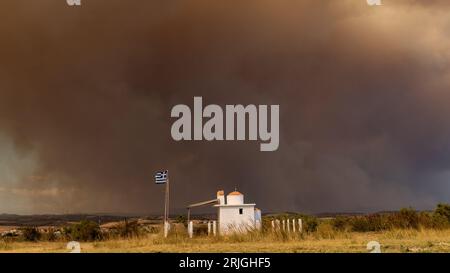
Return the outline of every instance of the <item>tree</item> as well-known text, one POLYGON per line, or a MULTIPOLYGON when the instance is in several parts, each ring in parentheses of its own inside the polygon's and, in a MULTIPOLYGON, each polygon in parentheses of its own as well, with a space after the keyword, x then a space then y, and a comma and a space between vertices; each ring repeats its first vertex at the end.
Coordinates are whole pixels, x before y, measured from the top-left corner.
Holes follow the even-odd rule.
POLYGON ((65 232, 68 237, 73 240, 80 241, 91 241, 98 240, 102 238, 102 234, 99 226, 96 222, 85 220, 82 221, 65 228, 65 232))

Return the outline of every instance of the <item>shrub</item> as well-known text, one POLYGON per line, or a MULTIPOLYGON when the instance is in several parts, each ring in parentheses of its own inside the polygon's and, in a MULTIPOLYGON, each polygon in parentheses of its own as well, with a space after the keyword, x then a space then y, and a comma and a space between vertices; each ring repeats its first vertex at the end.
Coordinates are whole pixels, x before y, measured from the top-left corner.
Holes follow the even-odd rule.
POLYGON ((334 239, 337 233, 332 221, 320 221, 317 228, 316 235, 317 238, 328 239, 334 239))
POLYGON ((272 230, 272 220, 276 220, 275 219, 274 217, 262 217, 262 232, 271 232, 272 230))
POLYGON ((117 229, 118 235, 122 237, 128 238, 129 237, 139 236, 141 234, 138 223, 137 221, 128 222, 130 221, 125 220, 124 223, 119 225, 117 229))
MULTIPOLYGON (((194 229, 194 234, 195 236, 206 235, 208 234, 208 228, 207 224, 197 224, 194 229)), ((230 225, 230 227, 231 229, 236 228, 232 225, 230 225)))
POLYGON ((83 220, 83 221, 65 228, 64 232, 71 240, 80 241, 91 241, 98 240, 102 239, 102 236, 100 228, 98 224, 92 221, 83 220))
POLYGON ((56 230, 53 228, 49 228, 46 232, 42 234, 41 240, 50 241, 57 241, 59 239, 58 234, 60 235, 60 232, 56 230))
POLYGON ((433 214, 431 217, 433 225, 432 224, 432 228, 441 229, 448 228, 450 225, 447 218, 441 215, 437 214, 433 214))
POLYGON ((419 227, 419 218, 418 214, 414 209, 410 208, 402 208, 399 212, 399 213, 394 214, 394 221, 393 221, 397 228, 403 228, 418 229, 419 227))
POLYGON ((450 223, 450 205, 448 204, 444 204, 440 203, 442 204, 438 204, 434 212, 434 215, 437 217, 439 217, 447 220, 448 223, 450 223))
POLYGON ((390 223, 386 214, 372 214, 368 215, 351 217, 348 221, 350 225, 350 229, 353 231, 359 232, 380 231, 385 230, 391 228, 390 223))
POLYGON ((372 231, 369 225, 369 222, 366 216, 356 216, 351 219, 351 230, 357 232, 363 232, 372 231))
POLYGON ((39 230, 37 228, 33 227, 26 227, 21 229, 22 233, 22 236, 25 241, 33 241, 33 242, 37 241, 41 238, 41 234, 39 230))
POLYGON ((428 212, 420 212, 418 215, 420 228, 421 227, 426 228, 435 228, 436 226, 435 220, 434 219, 433 214, 432 214, 428 212))
POLYGON ((350 228, 350 221, 349 217, 341 216, 337 216, 337 217, 331 220, 331 224, 334 230, 340 231, 344 231, 350 228))
POLYGON ((303 231, 309 233, 317 231, 317 230, 319 223, 316 217, 312 216, 303 216, 303 222, 302 220, 303 226, 303 231))
POLYGON ((184 215, 180 215, 176 217, 175 222, 177 223, 181 223, 185 225, 186 227, 187 225, 187 217, 184 215))

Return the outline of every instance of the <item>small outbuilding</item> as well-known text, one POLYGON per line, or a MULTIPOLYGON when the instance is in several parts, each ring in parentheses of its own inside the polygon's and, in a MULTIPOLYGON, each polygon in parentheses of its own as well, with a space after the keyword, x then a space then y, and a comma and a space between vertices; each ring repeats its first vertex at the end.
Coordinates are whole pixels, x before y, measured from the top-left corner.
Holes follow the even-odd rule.
POLYGON ((257 209, 255 203, 250 203, 246 204, 244 201, 244 195, 236 190, 225 196, 223 189, 217 192, 217 198, 209 201, 202 202, 188 206, 189 210, 194 207, 212 204, 217 209, 218 217, 217 215, 219 233, 223 235, 235 232, 243 233, 253 229, 261 229, 261 210, 257 209))

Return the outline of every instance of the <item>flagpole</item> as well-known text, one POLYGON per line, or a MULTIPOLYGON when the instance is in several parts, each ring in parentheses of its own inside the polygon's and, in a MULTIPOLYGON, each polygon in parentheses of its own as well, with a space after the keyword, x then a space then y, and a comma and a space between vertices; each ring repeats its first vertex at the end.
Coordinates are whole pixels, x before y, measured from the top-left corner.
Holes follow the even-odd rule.
POLYGON ((155 176, 155 180, 156 184, 165 184, 164 203, 164 210, 163 223, 164 237, 167 237, 169 229, 169 224, 168 222, 170 214, 170 195, 169 174, 168 170, 164 170, 166 171, 158 171, 155 176))
POLYGON ((166 214, 166 220, 168 223, 170 212, 169 212, 170 210, 170 184, 169 186, 170 180, 168 176, 166 187, 166 209, 167 207, 166 214))
POLYGON ((166 198, 167 194, 167 185, 165 185, 164 200, 164 209, 163 224, 164 229, 165 227, 166 218, 167 212, 167 196, 166 198))
POLYGON ((170 198, 169 200, 170 194, 170 187, 169 185, 170 181, 169 176, 168 174, 167 179, 165 191, 165 201, 164 220, 163 226, 164 232, 164 237, 167 237, 169 228, 169 222, 168 224, 169 214, 169 208, 170 198))

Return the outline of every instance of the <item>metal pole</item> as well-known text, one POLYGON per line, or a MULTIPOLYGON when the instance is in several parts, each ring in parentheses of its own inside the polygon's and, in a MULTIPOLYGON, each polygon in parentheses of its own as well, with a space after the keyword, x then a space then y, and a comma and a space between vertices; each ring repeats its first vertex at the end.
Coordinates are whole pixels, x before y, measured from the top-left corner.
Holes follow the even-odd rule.
POLYGON ((165 228, 165 224, 167 216, 167 182, 166 184, 164 197, 164 211, 163 224, 165 228))
POLYGON ((169 184, 169 178, 167 178, 166 186, 165 191, 165 202, 164 217, 163 226, 164 232, 164 236, 167 237, 169 226, 168 228, 169 208, 169 191, 170 193, 169 184))
POLYGON ((168 177, 167 184, 167 217, 166 221, 168 221, 170 216, 170 187, 169 182, 170 184, 170 180, 168 177))

